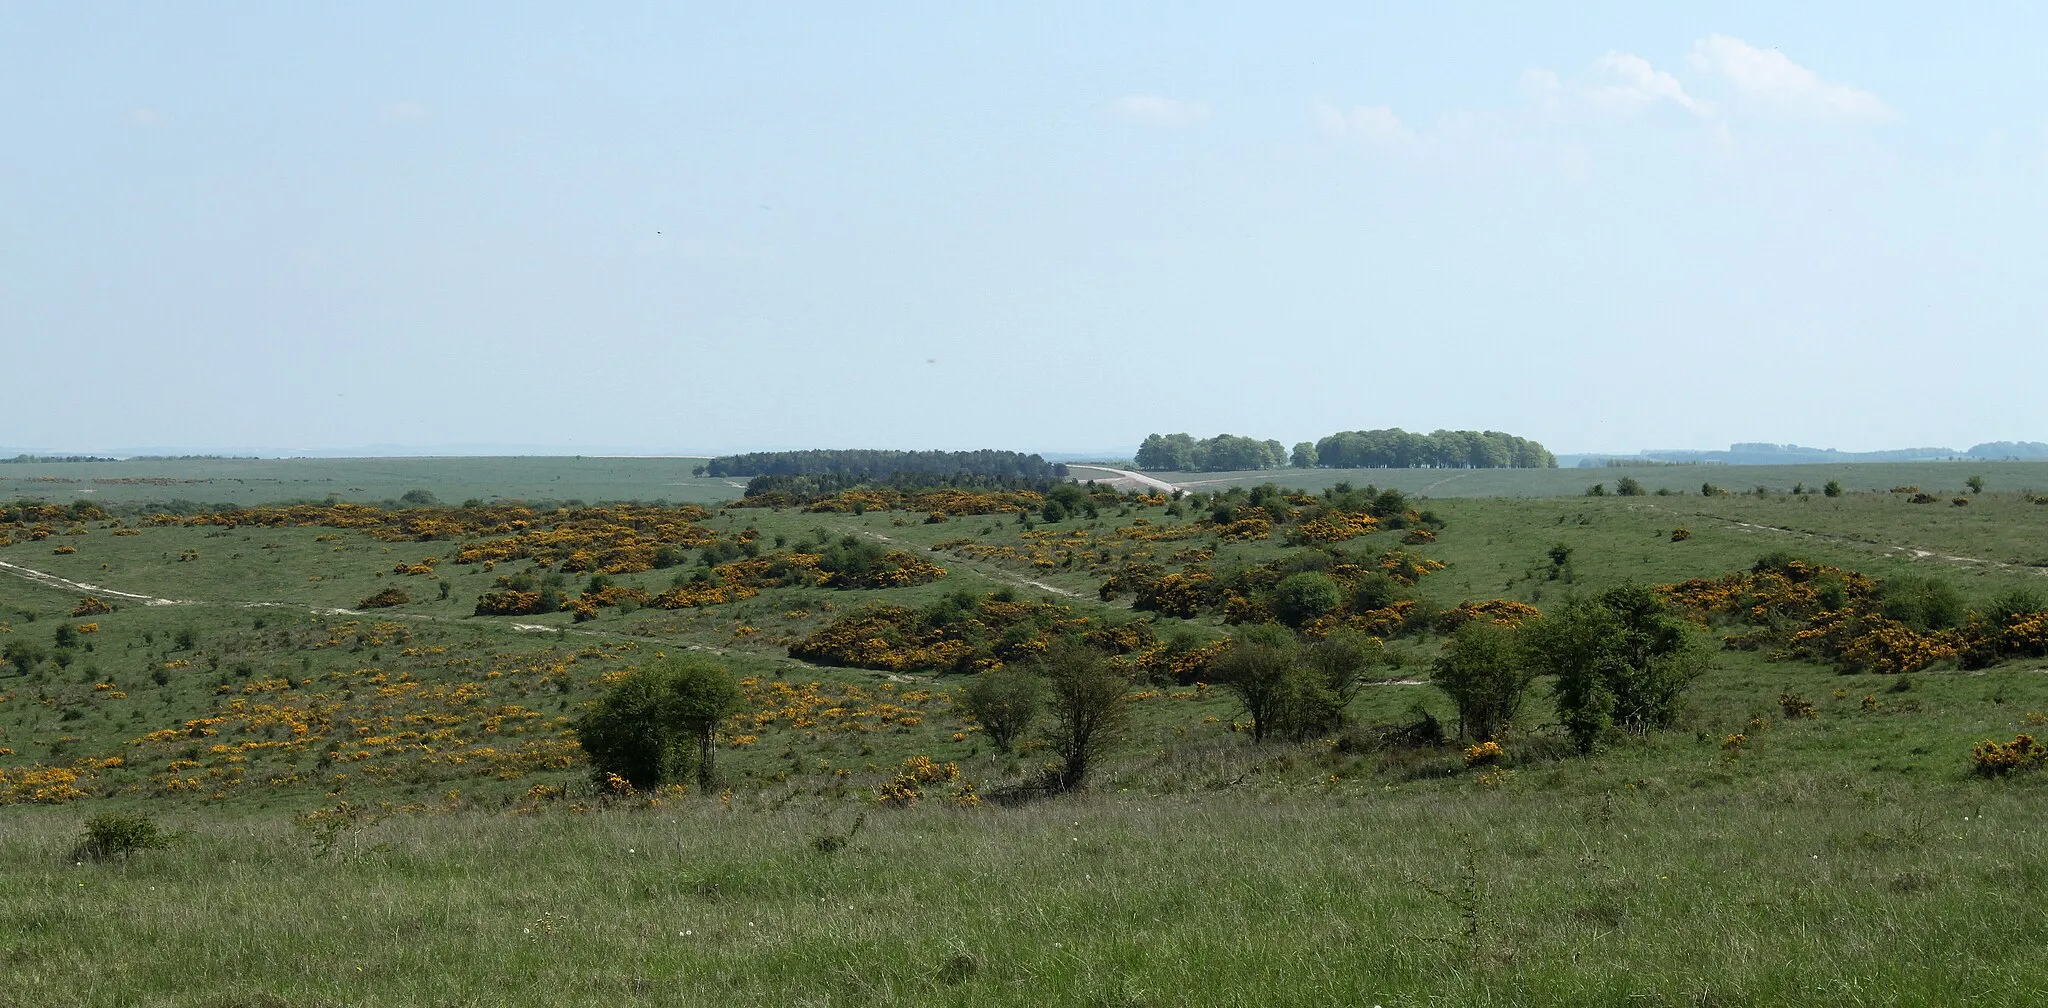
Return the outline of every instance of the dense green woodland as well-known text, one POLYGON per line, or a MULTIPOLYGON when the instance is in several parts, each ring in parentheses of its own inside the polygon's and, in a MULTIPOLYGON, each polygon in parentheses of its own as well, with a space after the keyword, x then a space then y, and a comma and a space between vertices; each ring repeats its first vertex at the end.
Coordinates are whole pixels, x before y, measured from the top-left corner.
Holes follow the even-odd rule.
POLYGON ((1314 442, 1301 442, 1289 453, 1279 442, 1225 434, 1199 441, 1186 433, 1148 435, 1135 456, 1135 466, 1143 470, 1188 472, 1243 471, 1292 466, 1298 468, 1555 468, 1556 457, 1537 442, 1495 431, 1437 431, 1427 435, 1396 429, 1338 432, 1314 442))
POLYGON ((898 472, 877 477, 864 473, 803 473, 754 476, 745 486, 744 496, 752 498, 781 493, 794 502, 807 502, 853 489, 878 487, 904 491, 940 489, 1031 491, 1046 495, 1068 483, 1060 478, 1001 475, 980 475, 969 473, 898 472))
POLYGON ((936 451, 854 450, 807 450, 750 453, 712 458, 701 467, 701 473, 712 477, 809 474, 858 474, 879 478, 895 473, 923 473, 1052 478, 1065 475, 1065 467, 1048 463, 1039 455, 996 450, 954 452, 936 451))
POLYGON ((1198 441, 1186 432, 1168 435, 1152 434, 1145 439, 1135 456, 1135 465, 1140 469, 1158 471, 1240 471, 1280 467, 1288 463, 1287 451, 1279 442, 1225 434, 1198 441))

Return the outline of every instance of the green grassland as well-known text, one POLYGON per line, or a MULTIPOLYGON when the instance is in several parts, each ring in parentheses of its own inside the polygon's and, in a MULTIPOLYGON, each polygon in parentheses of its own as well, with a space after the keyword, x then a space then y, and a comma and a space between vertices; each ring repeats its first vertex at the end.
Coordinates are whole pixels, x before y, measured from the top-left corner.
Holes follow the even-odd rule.
POLYGON ((623 500, 717 502, 738 498, 745 482, 692 476, 692 469, 706 460, 699 458, 535 457, 453 457, 127 460, 110 462, 0 464, 0 500, 35 499, 66 502, 81 498, 108 503, 180 500, 244 506, 290 500, 322 500, 331 495, 354 502, 394 501, 409 491, 424 489, 448 503, 479 499, 619 501, 623 500))
POLYGON ((2036 1002, 2042 989, 2038 796, 2009 789, 1926 793, 1865 776, 1734 766, 1705 782, 1569 769, 1524 791, 1246 789, 1167 796, 1105 795, 1002 813, 935 806, 870 817, 850 846, 826 855, 814 840, 849 829, 850 816, 755 802, 518 818, 464 810, 367 823, 324 847, 278 818, 171 816, 193 832, 179 847, 120 866, 54 865, 75 820, 39 809, 17 817, 0 840, 8 883, 0 892, 10 1005, 188 1004, 935 1004, 939 1005, 1704 1004, 1874 1005, 2036 1002))
MULTIPOLYGON (((13 463, 0 465, 0 500, 29 499, 64 501, 80 498, 116 503, 179 500, 243 506, 287 500, 321 500, 333 494, 358 503, 395 500, 410 490, 426 489, 447 503, 474 499, 725 502, 739 497, 745 480, 691 476, 703 458, 521 457, 178 459, 67 463, 13 463)), ((1549 470, 1323 469, 1203 473, 1158 473, 1159 478, 1207 490, 1272 481, 1317 492, 1340 482, 1375 485, 1433 497, 1564 496, 1579 494, 1592 484, 1633 477, 1649 488, 1696 494, 1704 481, 1743 493, 1761 484, 1781 493, 1799 484, 1814 489, 1833 479, 1849 490, 1883 490, 1902 485, 1924 485, 1933 494, 1959 493, 1966 477, 1981 474, 1995 490, 2048 489, 2048 463, 1970 461, 1770 466, 1678 465, 1549 470)))
MULTIPOLYGON (((1038 773, 1045 750, 998 754, 954 701, 963 676, 821 667, 790 658, 788 646, 871 602, 926 608, 960 592, 1044 600, 1100 622, 1151 621, 1161 634, 1216 640, 1232 630, 1217 617, 1159 619, 1096 595, 1114 565, 1205 548, 1219 571, 1290 555, 1279 539, 1147 541, 1118 535, 1139 520, 1173 529, 1199 517, 1128 503, 1050 525, 989 516, 723 508, 698 523, 720 542, 787 550, 823 531, 913 552, 947 568, 937 582, 871 591, 779 586, 725 605, 474 616, 478 596, 531 562, 454 563, 459 541, 386 541, 359 529, 81 522, 0 548, 0 639, 67 651, 0 685, 0 771, 72 767, 87 798, 0 806, 0 1005, 620 1004, 1798 1004, 2030 1003, 2043 999, 2041 780, 1972 776, 1970 746, 2048 724, 2048 666, 2022 659, 1967 672, 1948 662, 1904 676, 1852 674, 1759 651, 1717 650, 1676 728, 1569 756, 1542 695, 1530 703, 1504 771, 1468 769, 1458 747, 1387 743, 1385 732, 1453 709, 1425 680, 1439 637, 1400 637, 1347 714, 1353 730, 1306 742, 1253 745, 1220 688, 1141 685, 1128 740, 1083 795, 1010 804, 989 800, 1038 773), (723 733, 720 795, 610 796, 592 785, 567 728, 613 675, 682 648, 717 653, 747 679, 747 712, 723 733), (184 834, 172 848, 105 863, 71 857, 82 819, 103 809, 148 813, 184 834), (918 755, 960 768, 908 809, 879 804, 876 789, 918 755), (395 586, 411 601, 374 610, 358 603, 395 586), (1789 717, 1780 694, 1807 698, 1816 717, 1789 717), (88 594, 114 611, 70 617, 88 594)), ((1719 575, 1780 549, 1872 575, 1941 577, 1974 606, 2015 588, 2048 587, 2048 509, 2019 492, 2048 468, 1921 464, 1811 467, 1854 493, 1698 496, 1702 477, 1744 491, 1729 466, 1631 469, 1653 491, 1661 469, 1690 495, 1583 498, 1579 490, 1620 470, 1577 471, 1551 495, 1440 486, 1418 503, 1444 522, 1434 542, 1404 548, 1446 564, 1414 589, 1435 607, 1500 597, 1548 608, 1574 593, 1719 575), (1881 491, 1902 483, 1941 489, 1934 505, 1881 491), (1947 497, 1980 472, 1991 489, 1956 507, 1947 497), (1854 484, 1842 473, 1898 470, 1854 484)), ((401 468, 368 501, 424 485, 443 499, 548 496, 411 481, 401 468)), ((611 582, 658 594, 705 569, 695 557, 678 567, 612 576, 611 582)), ((1416 473, 1351 473, 1385 487, 1416 473)), ((1308 483, 1331 473, 1255 474, 1308 483)), ((1347 545, 1393 546, 1386 530, 1347 545)))

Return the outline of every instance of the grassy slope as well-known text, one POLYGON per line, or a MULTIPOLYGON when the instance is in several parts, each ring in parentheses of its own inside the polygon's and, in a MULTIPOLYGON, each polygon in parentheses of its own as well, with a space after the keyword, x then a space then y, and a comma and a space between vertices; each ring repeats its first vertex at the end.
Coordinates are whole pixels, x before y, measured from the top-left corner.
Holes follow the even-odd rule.
MULTIPOLYGON (((1589 759, 1530 760, 1489 787, 1449 752, 1246 745, 1225 699, 1160 696, 1143 702, 1133 740, 1087 799, 1014 809, 876 808, 865 790, 913 753, 961 762, 966 776, 994 782, 1027 773, 1038 756, 996 759, 939 696, 913 701, 922 723, 825 732, 776 724, 722 757, 737 796, 578 816, 547 802, 534 817, 505 817, 504 804, 536 783, 577 784, 579 769, 534 769, 511 778, 379 755, 342 767, 251 751, 239 787, 141 799, 192 838, 127 865, 73 865, 63 856, 87 806, 6 809, 0 851, 0 1004, 509 1002, 544 982, 558 1000, 740 1003, 1494 1003, 1884 1004, 2037 999, 2048 984, 2028 895, 2042 883, 2038 781, 1977 782, 1963 772, 1972 741, 2028 730, 2048 704, 2039 662, 1892 680, 1724 652, 1695 690, 1687 728, 1589 759), (284 812, 344 801, 444 810, 345 829, 323 857, 284 812), (853 847, 827 858, 810 844, 868 813, 853 847), (1774 699, 1789 690, 1817 702, 1818 719, 1785 721, 1774 699), (1740 730, 1752 741, 1734 758, 1719 743, 1740 730)), ((684 640, 723 649, 748 673, 901 700, 925 684, 792 664, 775 645, 868 596, 918 604, 959 586, 981 591, 1031 581, 1079 593, 1079 611, 1111 615, 1083 570, 936 555, 953 572, 938 584, 871 594, 781 588, 742 603, 681 612, 608 610, 596 622, 466 615, 491 576, 444 564, 450 599, 388 569, 447 549, 310 529, 153 529, 126 538, 96 530, 0 549, 0 560, 192 604, 121 607, 62 676, 0 685, 0 741, 26 760, 126 753, 109 779, 147 788, 176 750, 145 756, 127 740, 211 712, 280 670, 339 702, 367 703, 362 669, 480 690, 549 719, 570 715, 608 673, 684 640), (394 583, 421 601, 362 617, 326 613, 394 583), (519 632, 513 623, 558 625, 566 634, 519 632), (188 660, 157 686, 151 671, 188 660)), ((1437 602, 1506 595, 1546 604, 1571 591, 1719 573, 1782 547, 1876 574, 1943 572, 1974 600, 2041 578, 2034 568, 1944 559, 2028 560, 2048 509, 1994 493, 1963 509, 1868 493, 1843 498, 1456 499, 1431 502, 1451 526, 1426 552, 1452 564, 1423 583, 1437 602), (1547 548, 1572 547, 1570 583, 1550 577, 1547 548)), ((911 548, 963 537, 1026 547, 1022 526, 994 517, 925 525, 914 515, 814 515, 743 509, 708 524, 794 538, 813 527, 880 536, 911 548)), ((15 634, 46 636, 77 595, 0 575, 0 616, 15 634)), ((1361 722, 1404 721, 1414 704, 1449 713, 1427 686, 1369 688, 1352 712, 1361 722)), ((445 703, 420 707, 474 734, 475 711, 445 703)), ((1225 551, 1253 561, 1280 551, 1261 543, 1225 551)), ((194 775, 232 767, 201 751, 194 775)), ((663 588, 669 571, 621 579, 663 588)))
POLYGON ((283 822, 188 818, 192 840, 124 867, 55 864, 73 821, 60 813, 24 814, 0 839, 0 950, 8 957, 0 1004, 51 1006, 122 1004, 669 1004, 1206 1005, 1927 1004, 2036 1002, 2048 979, 2036 949, 2047 934, 2030 896, 2045 880, 2036 794, 2006 789, 1930 794, 1827 773, 1771 774, 1736 765, 1714 787, 1688 789, 1573 765, 1566 780, 1525 791, 1248 794, 1086 799, 1006 813, 927 807, 871 817, 850 848, 826 857, 812 838, 847 828, 850 815, 711 803, 674 809, 521 819, 471 812, 392 820, 345 834, 324 856, 283 822))
MULTIPOLYGON (((452 552, 448 543, 381 543, 359 534, 310 529, 153 528, 118 538, 105 530, 0 548, 0 559, 77 580, 181 600, 170 607, 129 603, 103 617, 73 666, 0 708, 0 728, 20 761, 123 753, 123 742, 209 713, 259 679, 336 677, 368 667, 454 685, 481 683, 493 654, 509 668, 542 669, 574 656, 568 688, 537 707, 551 716, 565 716, 590 695, 599 675, 638 661, 642 653, 694 643, 728 652, 747 672, 793 681, 874 684, 876 673, 814 668, 787 659, 780 648, 869 598, 916 606, 961 588, 977 593, 1012 587, 1112 620, 1136 615, 1093 599, 1095 580, 1081 569, 935 555, 952 573, 936 584, 875 593, 778 588, 739 603, 675 611, 607 609, 592 623, 573 624, 568 616, 472 617, 475 598, 495 577, 477 567, 443 563, 434 577, 392 575, 390 567, 452 552), (358 614, 335 613, 392 584, 414 596, 410 604, 358 614), (84 711, 76 720, 51 724, 49 706, 22 702, 41 690, 84 711), (90 688, 104 681, 130 696, 115 701, 90 688), (191 650, 176 646, 177 632, 190 629, 198 641, 191 650), (518 627, 551 626, 562 634, 533 634, 518 627), (178 662, 162 687, 151 675, 178 662), (79 550, 55 556, 53 541, 79 550), (1056 596, 1032 584, 1074 593, 1056 596)), ((1784 548, 1881 576, 1937 570, 1978 604, 2013 586, 2040 583, 2036 568, 1962 563, 1851 539, 1816 539, 1758 524, 1891 526, 1883 541, 1910 535, 1939 549, 1976 549, 2007 536, 2027 537, 2048 518, 2048 508, 1993 494, 1971 509, 1915 507, 1887 494, 1835 500, 1644 499, 1453 500, 1436 503, 1451 527, 1437 544, 1418 549, 1451 565, 1422 583, 1424 593, 1440 604, 1502 596, 1545 606, 1576 590, 1593 590, 1626 580, 1662 583, 1744 567, 1761 551, 1784 548), (1573 550, 1569 571, 1553 572, 1546 551, 1560 542, 1573 550), (1675 517, 1690 523, 1692 538, 1670 542, 1675 517), (1673 509, 1704 507, 1721 513, 1673 516, 1673 509), (1949 522, 1940 528, 1918 527, 1929 515, 1949 522)), ((792 542, 814 528, 873 536, 924 553, 932 543, 962 538, 1026 547, 1021 527, 999 518, 966 518, 932 526, 886 513, 822 515, 747 509, 725 512, 707 524, 727 535, 752 526, 768 546, 778 535, 792 542)), ((802 740, 802 763, 884 767, 919 750, 942 759, 972 758, 980 744, 950 738, 968 725, 946 713, 924 730, 848 744, 802 740)), ((13 633, 44 638, 79 593, 0 578, 0 604, 11 608, 13 633)), ((1395 720, 1417 699, 1443 709, 1432 690, 1389 689, 1360 700, 1364 720, 1395 720)), ((741 777, 791 772, 767 756, 790 747, 772 739, 732 763, 741 777)), ((1227 704, 1215 700, 1163 705, 1188 710, 1159 718, 1187 722, 1232 715, 1227 704)), ((1226 547, 1222 559, 1255 562, 1283 552, 1276 544, 1226 547)), ((1770 664, 1769 675, 1831 684, 1826 670, 1770 664)), ((656 592, 668 586, 673 571, 618 577, 656 592)), ((1110 530, 1118 518, 1041 527, 1041 531, 1110 530)), ((1740 692, 1715 703, 1739 708, 1718 720, 1738 725, 1750 715, 1740 692)), ((1396 652, 1420 664, 1433 644, 1404 641, 1396 652)), ((1982 734, 1975 721, 1947 743, 1947 752, 1982 734)), ((1184 624, 1206 635, 1225 631, 1213 618, 1184 624)), ((533 704, 528 683, 504 699, 533 704)), ((1753 662, 1752 656, 1729 653, 1723 662, 1753 662)))

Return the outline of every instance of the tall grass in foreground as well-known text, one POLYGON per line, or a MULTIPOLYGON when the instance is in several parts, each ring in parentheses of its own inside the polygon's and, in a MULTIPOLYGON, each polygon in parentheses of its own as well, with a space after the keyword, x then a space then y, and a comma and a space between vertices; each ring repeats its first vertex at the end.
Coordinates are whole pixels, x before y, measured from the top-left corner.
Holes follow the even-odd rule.
POLYGON ((316 844, 288 819, 190 818, 183 843, 120 863, 69 862, 80 813, 13 808, 0 832, 0 1004, 11 1005, 890 1005, 1684 1004, 1689 1005, 2041 1003, 2048 990, 2039 791, 2026 782, 1895 787, 1845 777, 1789 775, 1740 793, 1672 792, 1622 781, 1594 790, 1323 795, 1235 791, 1172 797, 1096 796, 1008 810, 931 805, 870 812, 849 845, 817 842, 849 827, 853 810, 816 811, 701 800, 677 808, 511 817, 474 812, 388 819, 316 844))

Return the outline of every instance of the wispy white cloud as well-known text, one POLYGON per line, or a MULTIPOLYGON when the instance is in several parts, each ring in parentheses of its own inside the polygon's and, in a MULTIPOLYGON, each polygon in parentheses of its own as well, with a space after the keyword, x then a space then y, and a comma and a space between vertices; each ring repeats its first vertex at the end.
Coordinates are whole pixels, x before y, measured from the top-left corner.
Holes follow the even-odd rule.
POLYGON ((1587 97, 1601 107, 1627 112, 1632 112, 1662 101, 1668 101, 1701 116, 1712 115, 1710 104, 1695 100, 1672 74, 1657 70, 1644 58, 1631 54, 1611 51, 1594 63, 1601 80, 1586 89, 1587 97))
POLYGON ((1687 60, 1696 69, 1725 79, 1747 103, 1781 114, 1800 117, 1876 121, 1892 118, 1895 113, 1876 95, 1844 84, 1822 79, 1817 73, 1790 60, 1777 50, 1763 50, 1737 38, 1716 34, 1696 42, 1687 60))
POLYGON ((1209 118, 1209 109, 1202 104, 1153 95, 1128 95, 1117 100, 1115 109, 1122 117, 1130 121, 1154 125, 1180 127, 1200 122, 1209 118))
POLYGON ((1633 115, 1665 101, 1705 119, 1716 113, 1711 103, 1693 97, 1673 74, 1655 68, 1648 60, 1634 54, 1611 51, 1597 60, 1584 73, 1567 80, 1551 69, 1539 68, 1525 71, 1521 79, 1521 91, 1543 111, 1557 114, 1571 109, 1621 116, 1633 115))
POLYGON ((127 123, 131 126, 148 129, 154 129, 166 127, 171 123, 167 115, 156 109, 148 107, 136 107, 129 112, 126 118, 127 123))
POLYGON ((1519 81, 1524 103, 1521 114, 1456 109, 1439 114, 1432 123, 1414 127, 1389 105, 1340 106, 1320 99, 1314 104, 1315 119, 1324 133, 1369 148, 1444 165, 1496 165, 1519 162, 1555 164, 1570 170, 1583 162, 1593 137, 1622 123, 1669 109, 1698 126, 1714 149, 1731 149, 1744 120, 1770 114, 1867 122, 1892 118, 1892 110, 1871 93, 1828 80, 1774 51, 1765 51, 1733 37, 1713 34, 1694 43, 1679 76, 1634 53, 1611 50, 1576 72, 1561 74, 1545 67, 1526 70, 1519 81))
POLYGON ((1416 141, 1416 133, 1395 114, 1389 106, 1359 106, 1347 111, 1325 102, 1318 101, 1315 111, 1318 123, 1325 132, 1332 136, 1357 138, 1377 147, 1390 148, 1408 146, 1416 141))
POLYGON ((1548 69, 1532 69, 1523 74, 1520 87, 1537 114, 1523 117, 1486 111, 1448 110, 1420 127, 1408 123, 1389 105, 1361 105, 1345 108, 1321 99, 1314 104, 1315 121, 1327 136, 1345 139, 1369 148, 1446 165, 1499 165, 1531 159, 1560 164, 1577 160, 1563 147, 1543 141, 1544 123, 1559 115, 1598 121, 1632 116, 1665 102, 1705 119, 1715 114, 1711 104, 1693 97, 1672 74, 1658 70, 1642 57, 1612 51, 1569 80, 1548 69))

